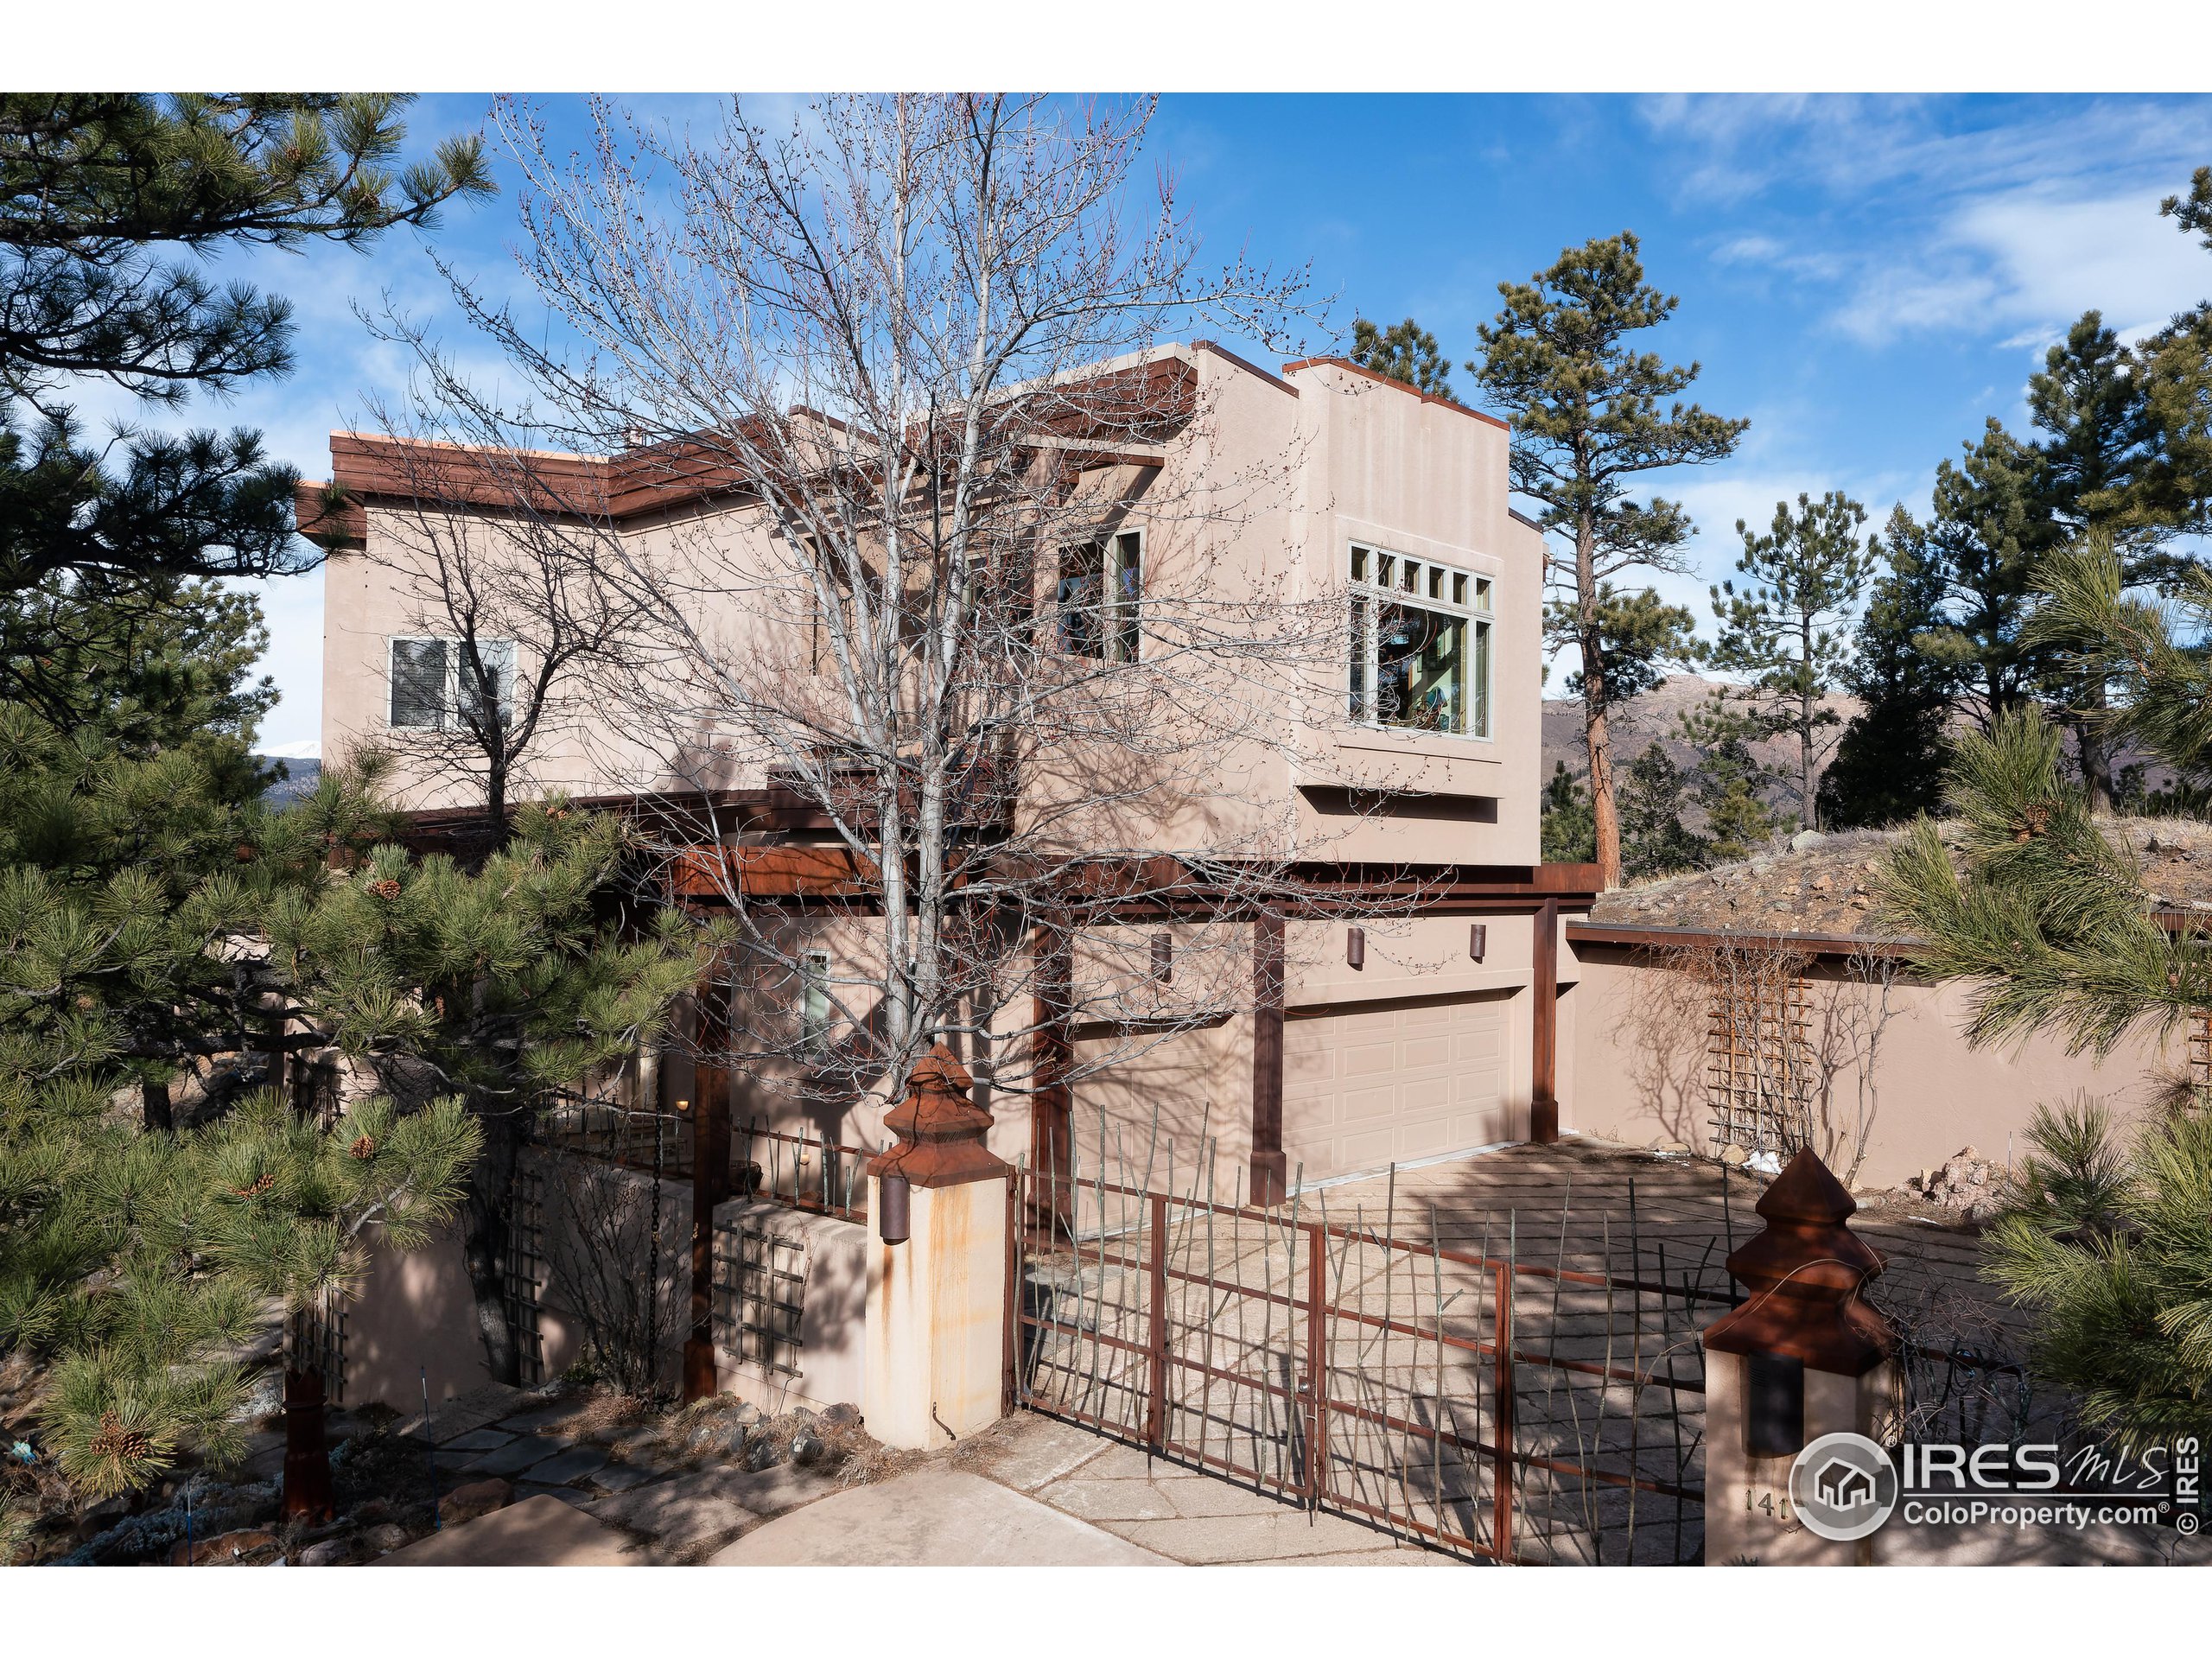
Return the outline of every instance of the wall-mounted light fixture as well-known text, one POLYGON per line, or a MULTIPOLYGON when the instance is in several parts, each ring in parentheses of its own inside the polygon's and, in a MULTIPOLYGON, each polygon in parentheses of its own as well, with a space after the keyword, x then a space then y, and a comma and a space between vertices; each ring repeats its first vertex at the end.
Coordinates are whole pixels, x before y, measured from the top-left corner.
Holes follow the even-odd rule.
POLYGON ((1477 963, 1484 962, 1486 952, 1486 925, 1482 923, 1471 924, 1469 955, 1477 963))
POLYGON ((1153 935, 1150 943, 1152 976, 1158 984, 1166 985, 1172 983, 1173 966, 1173 939, 1169 932, 1162 931, 1153 935))
POLYGON ((1363 970, 1365 957, 1365 937, 1363 928, 1355 926, 1348 929, 1346 943, 1346 963, 1354 970, 1363 970))
POLYGON ((887 1246, 906 1243, 911 1236, 911 1184, 906 1175, 893 1172, 883 1175, 879 1181, 879 1236, 887 1246))

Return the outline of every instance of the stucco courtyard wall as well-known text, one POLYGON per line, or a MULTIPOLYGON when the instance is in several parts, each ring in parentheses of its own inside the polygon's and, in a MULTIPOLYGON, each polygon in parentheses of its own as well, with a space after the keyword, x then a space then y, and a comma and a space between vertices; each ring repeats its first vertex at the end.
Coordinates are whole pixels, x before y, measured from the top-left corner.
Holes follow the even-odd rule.
MULTIPOLYGON (((734 1199, 716 1208, 717 1286, 729 1283, 728 1249, 746 1230, 792 1242, 802 1275, 800 1343, 794 1370, 768 1366, 735 1351, 730 1295, 717 1293, 717 1369, 721 1387, 770 1411, 857 1401, 861 1398, 867 1229, 855 1224, 761 1202, 734 1199)), ((377 1250, 359 1298, 346 1312, 345 1402, 353 1407, 377 1401, 410 1415, 420 1410, 426 1384, 433 1405, 492 1382, 458 1229, 449 1229, 410 1255, 377 1250)), ((543 1376, 556 1377, 587 1356, 585 1300, 619 1282, 642 1287, 650 1258, 651 1175, 572 1156, 531 1153, 524 1159, 542 1184, 541 1217, 544 1249, 537 1317, 543 1376), (612 1189, 621 1199, 616 1224, 582 1230, 567 1192, 612 1189)), ((692 1203, 689 1182, 661 1182, 658 1352, 663 1387, 678 1382, 688 1317, 692 1203)))
MULTIPOLYGON (((2066 1053, 2064 1043, 2040 1034, 2017 1045, 1973 1049, 1967 1042, 1969 988, 1957 982, 1935 985, 1902 973, 1886 988, 1891 1012, 1873 1050, 1872 1069, 1846 1062, 1828 1081, 1829 1121, 1847 1147, 1843 1158, 1823 1150, 1841 1174, 1863 1128, 1865 1145, 1854 1182, 1862 1188, 1891 1187, 1970 1146, 1993 1161, 2018 1155, 2037 1103, 2066 1101, 2079 1091, 2102 1097, 2122 1116, 2145 1109, 2186 1065, 2185 1039, 2177 1034, 2170 1048, 2145 1038, 2126 1042, 2103 1062, 2066 1053)), ((1715 1152, 1707 1095, 1707 1026, 1700 998, 1680 970, 1646 950, 1586 944, 1573 947, 1580 982, 1561 996, 1562 1115, 1566 1128, 1633 1145, 1677 1141, 1700 1152, 1715 1152)), ((1865 1031, 1877 1020, 1883 993, 1837 961, 1821 960, 1807 971, 1808 1003, 1815 1021, 1839 1014, 1865 1031)))

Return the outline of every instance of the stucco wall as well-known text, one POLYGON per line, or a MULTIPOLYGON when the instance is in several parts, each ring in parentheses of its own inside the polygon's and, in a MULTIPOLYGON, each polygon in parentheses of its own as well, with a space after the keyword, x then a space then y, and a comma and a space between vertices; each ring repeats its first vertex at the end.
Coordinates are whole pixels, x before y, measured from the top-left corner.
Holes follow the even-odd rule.
MULTIPOLYGON (((1102 528, 1142 530, 1148 582, 1164 583, 1168 613, 1277 598, 1339 624, 1351 542, 1444 563, 1493 580, 1492 734, 1489 739, 1353 728, 1346 720, 1343 650, 1314 651, 1316 625, 1300 625, 1295 650, 1225 663, 1181 654, 1160 718, 1249 704, 1201 767, 1172 766, 1159 794, 1127 797, 1112 810, 1123 821, 1093 836, 1071 819, 1066 835, 1097 844, 1237 848, 1268 840, 1328 844, 1325 856, 1524 865, 1539 855, 1541 538, 1509 513, 1508 435, 1498 423, 1324 361, 1296 365, 1280 377, 1198 350, 1199 412, 1157 469, 1122 467, 1090 475, 1102 528), (1423 791, 1433 798, 1348 815, 1326 798, 1346 788, 1423 791), (1481 813, 1440 808, 1436 797, 1486 803, 1481 813)), ((389 639, 451 632, 428 576, 430 545, 462 543, 492 563, 525 558, 531 536, 564 533, 484 514, 447 521, 373 499, 364 506, 366 550, 334 553, 325 569, 323 746, 334 757, 357 741, 415 742, 386 727, 389 639)), ((658 524, 631 520, 604 532, 632 556, 694 583, 698 633, 709 648, 761 674, 780 662, 810 681, 811 626, 787 578, 758 579, 775 565, 757 512, 740 508, 658 524)), ((666 726, 611 707, 605 693, 575 685, 546 720, 516 791, 615 792, 679 781, 759 785, 766 756, 737 756, 710 780, 656 747, 698 747, 704 734, 684 716, 666 726)), ((465 779, 429 776, 421 758, 403 760, 401 796, 410 806, 462 804, 475 798, 465 779)), ((533 623, 512 617, 484 625, 520 640, 519 677, 531 671, 533 623)), ((1027 785, 1041 798, 1066 791, 1040 756, 1027 785)), ((680 714, 697 690, 669 683, 665 704, 680 714)), ((1119 752, 1113 785, 1127 789, 1131 756, 1119 752)), ((1078 772, 1084 759, 1071 752, 1051 758, 1078 772)), ((359 443, 338 434, 334 444, 352 457, 359 443)))
MULTIPOLYGON (((379 1401, 405 1414, 419 1412, 426 1375, 432 1403, 462 1395, 493 1380, 485 1360, 458 1231, 454 1230, 407 1256, 378 1250, 347 1320, 346 1402, 349 1406, 379 1401)), ((718 1234, 753 1227, 798 1243, 804 1278, 798 1376, 766 1369, 718 1343, 718 1370, 723 1388, 769 1410, 857 1401, 861 1397, 866 1277, 864 1226, 768 1204, 733 1199, 715 1212, 718 1234)), ((651 1176, 584 1160, 525 1154, 543 1180, 546 1269, 540 1296, 539 1325, 545 1377, 555 1377, 585 1356, 585 1324, 578 1303, 618 1275, 641 1285, 646 1269, 651 1176), (593 1259, 611 1236, 580 1234, 563 1187, 569 1180, 612 1185, 623 1200, 611 1259, 593 1259)), ((688 1181, 661 1183, 660 1354, 663 1386, 677 1382, 687 1328, 692 1197, 688 1181)))
MULTIPOLYGON (((2036 1105, 2088 1091, 2124 1112, 2141 1108, 2186 1061, 2180 1039, 2170 1051, 2145 1040, 2127 1043, 2101 1065, 2040 1035, 2012 1047, 1971 1049, 1965 1037, 1968 988, 1956 982, 1936 985, 1902 976, 1887 988, 1890 1014, 1875 1042, 1871 1072, 1864 1066, 1865 1035, 1879 1019, 1883 993, 1837 965, 1823 963, 1808 973, 1808 1015, 1816 1030, 1828 1020, 1850 1023, 1862 1039, 1836 1052, 1861 1057, 1840 1065, 1829 1083, 1827 1120, 1839 1149, 1823 1154, 1844 1174, 1863 1130, 1864 1151, 1856 1184, 1872 1189, 1893 1185, 1968 1147, 1997 1161, 2018 1150, 2036 1105)), ((1680 973, 1624 947, 1580 945, 1579 986, 1562 999, 1562 1114, 1566 1127, 1635 1145, 1671 1140, 1707 1151, 1711 1136, 1705 1079, 1707 1034, 1703 998, 1680 973)))

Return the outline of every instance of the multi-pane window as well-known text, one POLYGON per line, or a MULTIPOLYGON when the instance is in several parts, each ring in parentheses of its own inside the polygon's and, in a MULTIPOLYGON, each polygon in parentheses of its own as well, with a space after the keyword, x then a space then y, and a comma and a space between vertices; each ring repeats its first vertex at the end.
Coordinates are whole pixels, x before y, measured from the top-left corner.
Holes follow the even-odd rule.
POLYGON ((1099 541, 1062 548, 1058 596, 1061 648, 1069 654, 1101 660, 1131 663, 1139 657, 1142 549, 1140 531, 1120 531, 1099 541))
POLYGON ((484 682, 489 680, 501 723, 511 720, 516 655, 514 641, 477 639, 472 664, 467 641, 442 638, 395 638, 390 641, 388 721, 396 729, 450 729, 463 724, 463 715, 480 725, 489 715, 484 682))
POLYGON ((1483 737, 1491 735, 1491 580, 1443 564, 1355 543, 1350 553, 1351 623, 1348 673, 1349 713, 1363 723, 1483 737))

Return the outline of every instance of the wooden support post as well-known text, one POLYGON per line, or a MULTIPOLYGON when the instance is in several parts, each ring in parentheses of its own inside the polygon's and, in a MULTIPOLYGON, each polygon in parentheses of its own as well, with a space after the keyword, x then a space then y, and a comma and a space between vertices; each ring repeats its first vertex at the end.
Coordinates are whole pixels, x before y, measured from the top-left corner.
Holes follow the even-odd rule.
POLYGON ((693 1109, 693 1222, 690 1255, 690 1329, 683 1350, 683 1395, 687 1402, 709 1398, 720 1391, 712 1321, 714 1213, 729 1194, 729 1109, 728 1072, 723 1066, 702 1065, 696 1069, 693 1109))
POLYGON ((1252 1204, 1263 1206, 1281 1204, 1287 1194, 1287 1165, 1282 1139, 1285 979, 1285 922, 1281 914, 1268 914, 1255 922, 1251 1147, 1249 1189, 1252 1204))
POLYGON ((1538 1144, 1555 1144, 1560 1132, 1556 1088, 1559 906, 1556 899, 1546 899, 1534 918, 1535 934, 1531 975, 1532 1016, 1532 1077, 1530 1140, 1538 1144))

